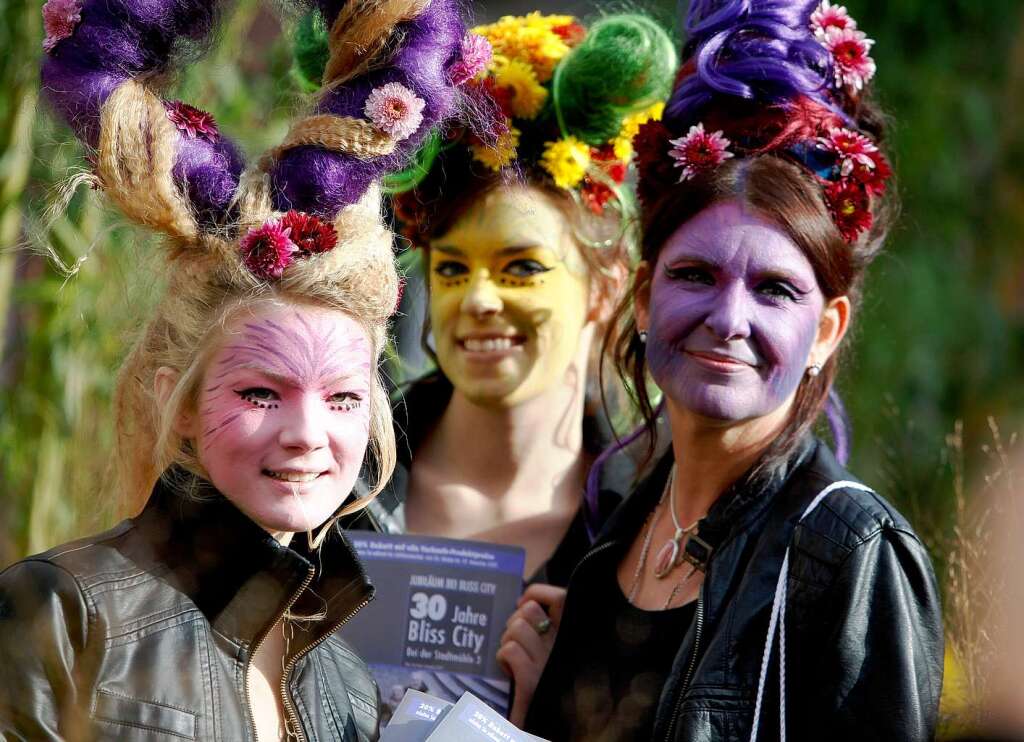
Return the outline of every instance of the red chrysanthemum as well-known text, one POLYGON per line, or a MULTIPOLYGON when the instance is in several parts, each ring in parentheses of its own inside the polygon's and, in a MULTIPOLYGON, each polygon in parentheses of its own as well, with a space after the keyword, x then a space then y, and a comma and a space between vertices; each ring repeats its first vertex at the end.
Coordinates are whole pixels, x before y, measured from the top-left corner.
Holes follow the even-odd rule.
POLYGON ((841 177, 847 177, 851 175, 855 167, 860 167, 870 169, 874 167, 874 155, 878 153, 877 146, 864 135, 846 128, 835 128, 830 130, 827 136, 818 138, 818 143, 825 149, 836 154, 841 177))
POLYGON ((212 143, 217 141, 219 132, 214 119, 212 115, 181 101, 166 101, 165 105, 168 117, 177 128, 190 138, 201 137, 212 143))
POLYGON ((859 183, 851 179, 844 179, 828 185, 825 190, 825 199, 833 220, 845 240, 850 243, 855 242, 862 233, 872 227, 873 217, 870 208, 870 198, 864 187, 859 183))
POLYGON ((574 22, 564 25, 553 27, 552 31, 562 39, 570 47, 575 46, 582 42, 586 35, 586 28, 579 23, 574 22))
POLYGON ((851 177, 861 183, 870 195, 877 196, 884 194, 887 181, 893 176, 893 170, 882 153, 876 150, 868 155, 872 161, 872 167, 867 167, 859 164, 852 169, 851 177))
POLYGON ((876 74, 876 64, 869 54, 874 41, 870 39, 862 32, 849 28, 841 29, 832 27, 826 30, 822 43, 832 55, 837 87, 843 87, 848 85, 859 91, 876 74))
POLYGON ((280 225, 283 230, 290 230, 289 238, 296 247, 300 255, 320 254, 333 249, 337 243, 338 235, 333 225, 323 221, 316 216, 293 210, 287 213, 281 220, 280 225))
POLYGON ((240 250, 243 262, 247 269, 257 277, 266 280, 280 278, 284 271, 293 261, 297 248, 290 238, 290 230, 283 228, 278 221, 269 221, 260 227, 250 230, 240 242, 240 250))
POLYGON ((615 197, 614 191, 606 184, 589 176, 586 176, 580 189, 580 195, 583 202, 589 209, 593 213, 598 216, 603 215, 608 201, 615 197))
POLYGON ((731 141, 723 136, 723 131, 706 132, 701 122, 690 127, 686 136, 668 141, 672 146, 668 153, 674 161, 674 167, 681 168, 679 183, 714 169, 730 158, 734 157, 733 153, 728 151, 731 141))

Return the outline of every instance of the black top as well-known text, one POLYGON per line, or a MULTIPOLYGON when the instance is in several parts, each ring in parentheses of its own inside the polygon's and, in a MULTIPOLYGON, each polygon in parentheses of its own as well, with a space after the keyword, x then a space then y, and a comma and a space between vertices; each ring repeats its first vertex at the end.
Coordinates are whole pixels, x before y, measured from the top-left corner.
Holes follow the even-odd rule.
MULTIPOLYGON (((776 586, 786 550, 790 546, 785 621, 785 696, 781 693, 779 636, 769 662, 757 739, 761 742, 779 739, 782 706, 786 706, 786 739, 873 740, 930 741, 935 731, 943 665, 941 606, 929 555, 905 519, 879 495, 859 489, 824 444, 810 438, 787 461, 756 477, 744 477, 724 493, 697 527, 701 543, 690 539, 686 553, 706 567, 693 619, 670 650, 672 667, 660 694, 652 732, 641 739, 671 742, 750 739, 762 660, 776 586), (822 490, 835 484, 826 498, 802 521, 801 516, 822 490)), ((524 729, 546 739, 559 739, 548 723, 564 714, 555 704, 579 678, 570 647, 576 632, 583 631, 595 620, 594 602, 610 601, 608 583, 618 561, 608 556, 632 542, 661 495, 673 462, 669 446, 648 477, 609 519, 591 551, 582 560, 572 576, 555 645, 534 694, 524 729)), ((610 634, 590 642, 593 654, 609 652, 610 634)))
MULTIPOLYGON (((605 570, 606 589, 590 591, 584 596, 582 609, 590 618, 565 637, 561 659, 576 668, 574 685, 564 687, 561 698, 553 700, 551 707, 562 711, 558 718, 549 718, 545 732, 552 739, 584 742, 632 742, 651 739, 658 702, 677 650, 694 617, 695 601, 669 610, 643 610, 632 605, 623 593, 613 570, 605 570)), ((683 575, 681 566, 666 579, 679 579, 683 575)), ((615 550, 615 562, 622 552, 615 550)))
MULTIPOLYGON (((453 388, 449 380, 440 373, 435 372, 411 383, 392 394, 392 404, 397 440, 397 461, 394 473, 386 488, 364 510, 344 523, 344 527, 398 534, 406 532, 404 505, 408 490, 415 453, 442 415, 452 396, 453 388)), ((577 563, 592 545, 584 521, 584 512, 581 506, 551 557, 527 581, 540 582, 565 587, 577 563)), ((605 419, 597 413, 583 417, 583 447, 588 455, 595 457, 612 441, 612 433, 605 419)), ((631 481, 635 475, 636 465, 632 459, 613 457, 604 466, 618 478, 631 481)), ((615 509, 620 499, 609 490, 604 490, 598 504, 599 516, 595 519, 600 522, 615 509)), ((361 497, 368 491, 365 475, 357 484, 353 495, 361 497)))

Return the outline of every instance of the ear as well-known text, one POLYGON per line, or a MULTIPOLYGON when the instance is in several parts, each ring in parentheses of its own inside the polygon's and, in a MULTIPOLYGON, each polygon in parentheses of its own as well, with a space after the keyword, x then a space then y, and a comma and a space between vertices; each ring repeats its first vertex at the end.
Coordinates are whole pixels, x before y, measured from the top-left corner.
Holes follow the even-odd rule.
POLYGON ((597 282, 598 289, 591 292, 590 304, 586 318, 588 322, 593 322, 602 325, 609 321, 628 281, 629 273, 628 265, 617 263, 608 270, 603 280, 597 282))
POLYGON ((819 323, 817 337, 811 351, 808 361, 808 366, 816 365, 822 368, 838 347, 848 329, 851 312, 851 304, 848 296, 841 296, 830 300, 824 309, 819 323))
MULTIPOLYGON (((165 411, 180 378, 179 372, 169 367, 163 366, 157 369, 154 380, 154 392, 157 404, 161 411, 165 411)), ((198 422, 194 413, 190 410, 181 410, 172 423, 172 428, 176 434, 185 439, 193 439, 197 436, 198 422)))
POLYGON ((649 309, 651 290, 652 268, 648 261, 641 261, 638 265, 636 270, 633 284, 634 312, 636 323, 637 331, 647 331, 649 327, 649 309))

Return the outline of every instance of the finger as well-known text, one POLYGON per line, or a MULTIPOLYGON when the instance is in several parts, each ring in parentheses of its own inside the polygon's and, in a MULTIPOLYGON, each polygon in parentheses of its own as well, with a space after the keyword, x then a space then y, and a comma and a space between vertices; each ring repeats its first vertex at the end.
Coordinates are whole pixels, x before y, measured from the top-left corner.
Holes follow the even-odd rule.
POLYGON ((542 606, 556 626, 560 623, 563 608, 567 592, 565 588, 541 584, 535 584, 529 586, 518 601, 520 607, 528 601, 532 600, 542 606))
POLYGON ((519 617, 525 618, 528 620, 532 620, 536 623, 549 617, 544 608, 535 601, 530 600, 521 605, 511 614, 506 622, 506 629, 510 626, 515 619, 519 617))
POLYGON ((508 668, 508 673, 513 679, 517 687, 524 683, 530 683, 529 677, 533 672, 534 663, 530 659, 528 653, 514 640, 503 643, 496 654, 497 659, 502 666, 508 668))
POLYGON ((532 624, 520 617, 512 622, 501 638, 501 644, 512 642, 518 643, 527 653, 531 660, 543 664, 547 657, 549 650, 532 624))

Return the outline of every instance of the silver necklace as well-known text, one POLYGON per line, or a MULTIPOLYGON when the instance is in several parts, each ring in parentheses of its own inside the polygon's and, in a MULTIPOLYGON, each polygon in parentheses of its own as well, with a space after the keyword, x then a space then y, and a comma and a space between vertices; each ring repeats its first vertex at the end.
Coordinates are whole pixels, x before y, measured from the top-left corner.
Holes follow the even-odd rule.
MULTIPOLYGON (((696 532, 699 521, 695 521, 685 528, 681 526, 676 511, 674 499, 674 490, 675 466, 673 466, 666 486, 669 493, 669 508, 675 529, 674 535, 662 546, 658 553, 654 568, 654 574, 657 579, 663 579, 682 563, 684 551, 683 540, 696 532)), ((664 492, 662 497, 664 501, 664 492)))
MULTIPOLYGON (((671 488, 674 482, 675 468, 674 466, 656 508, 648 515, 646 532, 639 559, 635 569, 628 599, 634 605, 649 552, 654 532, 661 517, 661 507, 668 496, 674 525, 676 529, 674 536, 664 544, 659 553, 659 562, 667 550, 671 555, 671 562, 665 571, 659 575, 656 564, 655 577, 660 580, 671 573, 675 567, 682 562, 682 539, 696 531, 698 521, 686 528, 682 528, 679 524, 674 505, 674 493, 671 488)), ((667 610, 683 586, 698 569, 694 565, 689 572, 675 585, 662 609, 667 610)))

